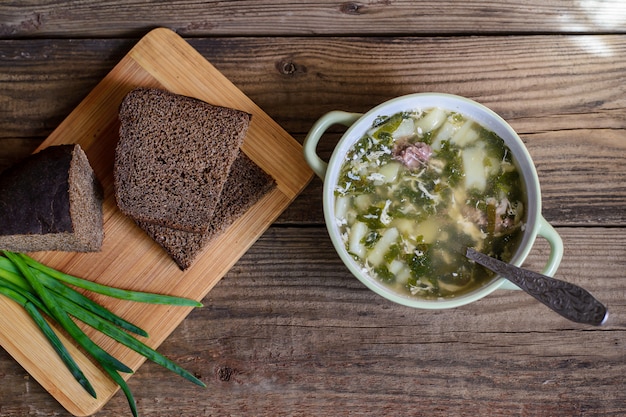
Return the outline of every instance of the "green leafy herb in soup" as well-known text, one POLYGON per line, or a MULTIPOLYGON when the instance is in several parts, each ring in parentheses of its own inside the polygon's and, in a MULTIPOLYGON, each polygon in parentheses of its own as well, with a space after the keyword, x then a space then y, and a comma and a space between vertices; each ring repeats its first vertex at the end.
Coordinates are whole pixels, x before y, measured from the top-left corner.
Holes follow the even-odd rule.
POLYGON ((520 240, 524 223, 524 195, 520 177, 510 152, 500 137, 460 114, 433 107, 425 111, 405 112, 377 119, 371 129, 347 152, 335 191, 336 200, 335 215, 346 248, 367 273, 403 293, 424 298, 452 297, 472 290, 490 281, 493 276, 491 272, 465 258, 465 248, 470 247, 504 261, 510 261, 520 240))

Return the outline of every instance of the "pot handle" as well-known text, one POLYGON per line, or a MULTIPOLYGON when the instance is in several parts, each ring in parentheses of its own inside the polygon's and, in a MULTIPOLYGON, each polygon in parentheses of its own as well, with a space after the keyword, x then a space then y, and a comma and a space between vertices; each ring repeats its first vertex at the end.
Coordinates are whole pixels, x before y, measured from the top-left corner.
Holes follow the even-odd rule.
POLYGON ((323 180, 325 175, 328 164, 319 157, 316 151, 319 140, 329 127, 335 124, 340 124, 349 127, 362 116, 362 114, 339 111, 331 111, 323 116, 314 124, 304 141, 303 146, 304 158, 313 171, 323 180))
MULTIPOLYGON (((550 223, 547 222, 544 217, 540 215, 538 221, 539 224, 538 235, 547 240, 550 246, 550 254, 547 262, 541 273, 551 277, 556 273, 562 259, 564 251, 564 247, 562 239, 550 223)), ((506 279, 500 289, 520 289, 516 285, 506 279)))

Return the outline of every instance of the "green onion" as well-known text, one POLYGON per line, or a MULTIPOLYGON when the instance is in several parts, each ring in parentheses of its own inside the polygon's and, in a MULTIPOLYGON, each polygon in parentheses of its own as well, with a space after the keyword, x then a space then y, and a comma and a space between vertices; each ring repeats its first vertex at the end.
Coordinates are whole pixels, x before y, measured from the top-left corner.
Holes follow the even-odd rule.
POLYGON ((117 371, 109 365, 102 363, 101 366, 105 371, 120 387, 124 393, 126 397, 130 407, 133 416, 137 417, 138 415, 136 407, 136 403, 133 395, 125 381, 117 371))
POLYGON ((0 276, 5 282, 9 282, 17 286, 26 291, 30 292, 33 290, 30 286, 19 272, 15 266, 6 258, 0 256, 0 276))
POLYGON ((115 324, 118 326, 141 336, 148 337, 148 333, 144 330, 114 314, 107 309, 80 293, 47 276, 39 271, 33 271, 36 275, 44 284, 47 287, 58 295, 79 305, 84 309, 89 311, 94 314, 115 324))
POLYGON ((122 372, 132 373, 133 370, 109 354, 92 341, 70 318, 65 311, 61 309, 56 300, 35 277, 33 272, 19 255, 8 251, 3 251, 4 255, 15 264, 36 293, 41 299, 46 307, 50 310, 52 316, 76 341, 80 345, 101 363, 103 362, 122 372))
POLYGON ((42 264, 23 254, 19 254, 26 263, 30 266, 56 279, 87 290, 104 295, 125 300, 155 304, 164 304, 178 306, 202 307, 202 304, 195 300, 179 297, 127 290, 107 286, 66 274, 42 264))
MULTIPOLYGON (((58 281, 50 276, 43 273, 38 270, 32 270, 43 285, 52 291, 79 304, 84 308, 112 322, 118 326, 141 336, 149 337, 146 331, 127 321, 111 312, 82 294, 58 281)), ((19 271, 9 259, 0 257, 0 278, 5 278, 5 280, 29 291, 31 290, 30 286, 23 277, 19 275, 19 271)))
POLYGON ((8 297, 23 306, 27 312, 39 327, 61 359, 66 365, 74 377, 92 397, 97 398, 96 392, 88 380, 79 367, 75 362, 65 347, 36 307, 34 303, 29 300, 28 297, 10 288, 0 285, 0 293, 8 297))
POLYGON ((44 265, 25 255, 2 250, 4 257, 0 256, 0 293, 22 305, 42 331, 74 377, 86 391, 95 398, 95 391, 47 321, 43 318, 42 313, 53 319, 88 353, 98 362, 101 367, 120 387, 126 396, 133 416, 137 416, 136 404, 130 389, 119 372, 132 373, 131 369, 98 346, 79 328, 72 318, 81 321, 154 362, 200 386, 207 386, 192 374, 125 331, 129 331, 141 336, 148 336, 145 331, 120 317, 90 299, 67 284, 104 295, 132 301, 190 307, 203 306, 198 302, 187 298, 118 289, 99 284, 66 274, 44 265))
POLYGON ((196 384, 204 387, 206 385, 190 373, 154 350, 125 332, 107 322, 99 320, 86 312, 80 306, 75 304, 68 300, 63 300, 64 307, 69 314, 115 340, 141 354, 150 360, 174 372, 196 384))

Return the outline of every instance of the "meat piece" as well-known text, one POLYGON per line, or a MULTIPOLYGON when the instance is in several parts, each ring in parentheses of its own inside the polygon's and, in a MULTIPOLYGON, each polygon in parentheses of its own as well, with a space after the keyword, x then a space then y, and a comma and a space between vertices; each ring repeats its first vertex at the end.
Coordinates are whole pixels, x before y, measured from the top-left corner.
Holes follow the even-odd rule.
POLYGON ((518 201, 510 202, 506 199, 504 199, 506 202, 506 212, 503 216, 500 224, 496 226, 496 231, 509 232, 514 229, 522 225, 522 220, 524 212, 524 207, 522 202, 518 201))
POLYGON ((467 220, 476 225, 482 230, 480 231, 485 231, 488 225, 488 221, 486 213, 475 207, 471 206, 463 206, 462 211, 463 217, 467 220))
POLYGON ((487 207, 485 211, 473 206, 463 206, 461 210, 463 220, 474 224, 483 232, 493 234, 496 236, 507 233, 519 226, 523 208, 520 202, 511 203, 506 197, 499 201, 493 198, 486 199, 487 207))
POLYGON ((522 214, 522 208, 521 203, 517 202, 513 204, 506 198, 504 198, 498 202, 494 199, 488 199, 487 201, 488 205, 492 206, 491 210, 493 210, 495 215, 494 218, 493 231, 496 235, 509 232, 520 224, 519 220, 522 214))
POLYGON ((420 167, 426 165, 433 152, 431 147, 427 144, 422 142, 418 142, 413 144, 407 144, 398 146, 394 149, 393 156, 394 158, 404 164, 408 169, 415 169, 420 167))

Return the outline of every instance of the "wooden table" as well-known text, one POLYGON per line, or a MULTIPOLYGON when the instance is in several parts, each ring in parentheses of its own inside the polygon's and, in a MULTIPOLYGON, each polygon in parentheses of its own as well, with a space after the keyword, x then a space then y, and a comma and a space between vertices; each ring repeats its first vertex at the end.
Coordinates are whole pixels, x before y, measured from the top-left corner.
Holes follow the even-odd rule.
MULTIPOLYGON (((323 223, 320 180, 316 178, 204 299, 205 308, 194 310, 158 350, 201 377, 209 389, 201 389, 148 362, 128 381, 143 416, 288 416, 323 415, 448 416, 626 416, 626 118, 626 7, 623 1, 524 0, 520 1, 319 1, 297 3, 284 1, 168 2, 48 2, 0 3, 0 170, 33 151, 146 32, 161 25, 175 30, 300 142, 316 119, 329 110, 363 111, 391 97, 414 92, 436 91, 462 95, 485 104, 504 117, 521 136, 535 162, 542 187, 543 213, 563 237, 566 252, 556 277, 582 285, 610 307, 609 323, 599 328, 575 324, 561 318, 521 292, 499 291, 471 305, 444 311, 415 310, 393 304, 369 291, 345 269, 333 249, 323 223)), ((0 416, 69 415, 8 353, 0 349, 0 416)), ((539 240, 524 266, 539 270, 547 258, 548 244, 539 240)), ((126 400, 120 392, 97 415, 129 415, 126 400)), ((328 157, 342 130, 336 129, 322 140, 321 153, 328 157)))

